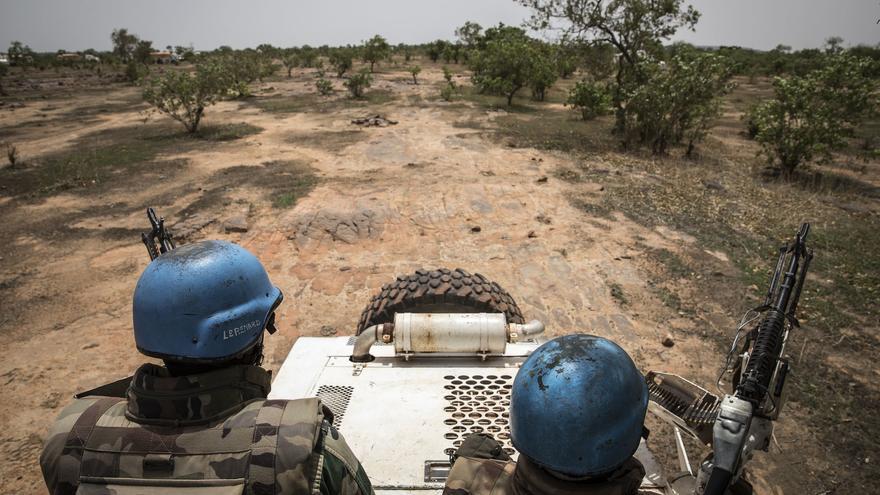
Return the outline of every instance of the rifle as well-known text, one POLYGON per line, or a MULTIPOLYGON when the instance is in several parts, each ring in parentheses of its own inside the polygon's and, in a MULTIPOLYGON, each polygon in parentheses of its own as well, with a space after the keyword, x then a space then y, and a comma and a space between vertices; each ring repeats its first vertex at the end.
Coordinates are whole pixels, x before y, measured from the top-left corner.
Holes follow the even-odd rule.
POLYGON ((682 472, 694 476, 681 439, 681 431, 685 431, 706 444, 711 444, 713 452, 701 465, 691 492, 707 495, 722 495, 733 485, 742 486, 746 482, 739 483, 743 467, 755 450, 768 450, 774 422, 780 415, 784 399, 783 390, 791 367, 784 351, 790 330, 799 326, 796 312, 813 253, 805 244, 811 225, 804 223, 791 243, 781 247, 763 304, 747 312, 740 324, 718 382, 728 373, 732 374, 732 391, 721 399, 694 384, 675 375, 651 372, 647 376, 651 411, 673 424, 682 472), (744 332, 754 321, 758 323, 744 332))
POLYGON ((151 260, 155 260, 159 256, 175 248, 175 246, 171 232, 165 228, 164 217, 158 217, 152 207, 147 207, 147 216, 152 228, 149 233, 141 233, 142 241, 145 245, 151 260))

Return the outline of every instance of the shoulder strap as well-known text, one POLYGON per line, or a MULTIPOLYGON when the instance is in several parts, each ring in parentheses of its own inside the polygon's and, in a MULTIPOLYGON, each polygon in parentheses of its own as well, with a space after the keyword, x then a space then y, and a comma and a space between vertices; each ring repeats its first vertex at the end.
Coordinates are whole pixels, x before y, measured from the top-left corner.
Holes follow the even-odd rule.
POLYGON ((75 394, 74 397, 78 399, 95 396, 120 398, 124 398, 127 396, 127 392, 133 378, 133 375, 125 378, 106 384, 100 386, 93 389, 75 394))
POLYGON ((121 398, 111 397, 106 397, 97 400, 90 406, 77 418, 68 434, 61 456, 59 480, 52 495, 71 495, 75 493, 79 484, 79 475, 84 448, 98 420, 115 404, 121 401, 121 398))
POLYGON ((247 493, 254 495, 276 495, 276 465, 275 461, 278 438, 278 432, 288 401, 284 400, 266 400, 256 415, 251 446, 250 462, 248 470, 248 488, 247 493))

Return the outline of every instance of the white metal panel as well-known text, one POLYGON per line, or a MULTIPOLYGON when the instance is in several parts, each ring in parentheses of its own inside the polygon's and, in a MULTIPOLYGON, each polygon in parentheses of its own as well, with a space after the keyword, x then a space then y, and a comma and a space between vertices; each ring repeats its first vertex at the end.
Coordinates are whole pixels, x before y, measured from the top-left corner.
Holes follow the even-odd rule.
MULTIPOLYGON (((447 461, 447 449, 451 448, 476 426, 500 426, 501 430, 492 432, 500 441, 508 441, 503 433, 506 429, 506 410, 509 404, 509 390, 504 384, 510 384, 521 363, 540 343, 530 342, 508 345, 504 356, 481 361, 478 357, 414 357, 409 362, 394 356, 394 347, 390 345, 374 345, 371 352, 377 359, 364 365, 351 363, 348 359, 352 349, 348 337, 319 338, 303 337, 296 342, 274 381, 270 399, 291 399, 316 396, 322 385, 325 390, 344 390, 348 406, 338 427, 355 455, 360 459, 378 494, 439 494, 443 487, 441 482, 425 482, 425 461, 447 461)), ((645 482, 658 480, 661 472, 643 444, 637 455, 650 473, 645 482)))

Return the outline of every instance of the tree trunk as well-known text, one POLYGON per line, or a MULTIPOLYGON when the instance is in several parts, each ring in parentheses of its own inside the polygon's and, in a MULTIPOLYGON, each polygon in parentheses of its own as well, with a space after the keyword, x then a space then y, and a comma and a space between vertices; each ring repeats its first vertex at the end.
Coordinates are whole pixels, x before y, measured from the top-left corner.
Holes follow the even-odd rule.
POLYGON ((293 67, 288 67, 287 73, 287 77, 290 78, 293 76, 291 75, 293 67))
POLYGON ((190 134, 195 134, 198 129, 202 115, 203 115, 204 107, 199 105, 196 110, 195 114, 191 122, 187 125, 187 129, 190 134))
POLYGON ((374 71, 374 67, 375 61, 371 61, 370 64, 370 73, 373 73, 374 71))

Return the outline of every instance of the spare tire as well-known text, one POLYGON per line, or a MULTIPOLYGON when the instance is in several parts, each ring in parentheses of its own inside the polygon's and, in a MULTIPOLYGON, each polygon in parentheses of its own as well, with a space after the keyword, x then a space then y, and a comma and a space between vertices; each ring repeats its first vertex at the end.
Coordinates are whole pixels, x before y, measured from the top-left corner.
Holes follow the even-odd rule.
POLYGON ((431 271, 419 270, 408 276, 400 276, 392 283, 384 285, 379 293, 375 295, 363 311, 357 329, 358 336, 364 329, 377 324, 393 322, 395 313, 399 312, 420 313, 504 313, 508 323, 524 323, 522 313, 515 301, 501 286, 478 273, 471 274, 461 269, 439 269, 431 271))

